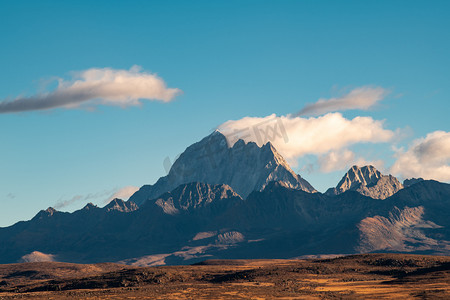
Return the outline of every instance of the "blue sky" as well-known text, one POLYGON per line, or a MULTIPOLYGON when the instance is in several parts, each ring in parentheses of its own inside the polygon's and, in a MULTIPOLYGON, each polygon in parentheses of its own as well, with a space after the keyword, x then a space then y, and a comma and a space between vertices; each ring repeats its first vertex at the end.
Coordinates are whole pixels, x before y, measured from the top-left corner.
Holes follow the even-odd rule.
MULTIPOLYGON (((404 164, 416 158, 414 145, 421 149, 445 146, 449 130, 450 54, 450 1, 99 1, 1 1, 0 6, 0 101, 6 102, 57 88, 56 76, 70 82, 74 72, 98 68, 128 70, 135 65, 142 66, 142 72, 157 74, 169 88, 178 88, 183 92, 168 102, 143 100, 141 106, 96 105, 94 112, 80 107, 73 109, 63 108, 0 114, 0 202, 0 227, 33 217, 39 210, 64 202, 70 203, 61 210, 79 209, 90 201, 100 205, 121 188, 152 183, 165 174, 163 162, 167 156, 172 160, 189 145, 205 136, 222 123, 247 117, 263 118, 272 114, 284 116, 298 112, 308 103, 314 103, 320 99, 340 98, 359 87, 379 87, 387 91, 383 99, 367 110, 356 109, 336 112, 349 120, 361 116, 384 121, 383 128, 397 134, 388 141, 373 143, 363 142, 345 146, 339 152, 349 150, 368 161, 382 161, 387 172, 403 154, 404 164), (444 131, 442 135, 425 136, 436 131, 444 131)), ((321 192, 337 183, 346 169, 325 172, 320 169, 316 153, 292 157, 298 162, 294 168, 321 192)), ((448 167, 448 156, 441 152, 441 164, 448 167)), ((445 169, 439 179, 447 182, 445 169)), ((431 166, 426 172, 434 174, 431 166)))

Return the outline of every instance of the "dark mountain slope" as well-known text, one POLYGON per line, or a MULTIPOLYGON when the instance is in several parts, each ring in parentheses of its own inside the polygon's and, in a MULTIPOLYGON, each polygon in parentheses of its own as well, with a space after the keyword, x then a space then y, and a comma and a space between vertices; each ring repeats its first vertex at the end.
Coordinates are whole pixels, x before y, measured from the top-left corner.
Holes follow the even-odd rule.
POLYGON ((355 191, 348 191, 335 196, 307 192, 286 187, 284 182, 270 182, 261 192, 252 192, 245 201, 227 185, 213 185, 202 183, 191 183, 185 184, 146 203, 136 210, 134 206, 117 199, 102 209, 89 203, 82 209, 73 213, 62 213, 50 208, 40 212, 31 220, 0 229, 0 263, 18 262, 21 257, 34 251, 55 255, 56 260, 75 262, 88 262, 123 261, 142 265, 165 264, 184 264, 209 258, 283 258, 314 254, 347 253, 383 251, 450 254, 450 221, 447 214, 450 200, 450 185, 431 181, 423 181, 401 190, 392 196, 383 200, 366 197, 355 191))

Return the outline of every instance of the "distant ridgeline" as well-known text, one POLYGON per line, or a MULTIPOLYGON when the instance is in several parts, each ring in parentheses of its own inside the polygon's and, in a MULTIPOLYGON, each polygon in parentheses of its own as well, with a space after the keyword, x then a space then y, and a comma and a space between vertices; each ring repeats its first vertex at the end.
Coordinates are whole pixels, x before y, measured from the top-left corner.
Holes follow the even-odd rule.
POLYGON ((112 261, 138 265, 188 264, 212 258, 290 258, 305 255, 340 254, 375 252, 400 252, 450 255, 450 185, 424 179, 411 179, 401 183, 391 175, 383 175, 372 166, 352 167, 337 185, 323 194, 318 192, 303 178, 294 172, 272 144, 268 143, 260 147, 255 143, 239 140, 231 146, 223 134, 217 131, 185 149, 166 176, 161 178, 153 185, 145 185, 127 201, 115 199, 103 208, 88 203, 83 209, 71 213, 59 212, 52 208, 39 212, 32 220, 19 222, 10 227, 0 228, 0 263, 47 260, 87 263, 112 261))

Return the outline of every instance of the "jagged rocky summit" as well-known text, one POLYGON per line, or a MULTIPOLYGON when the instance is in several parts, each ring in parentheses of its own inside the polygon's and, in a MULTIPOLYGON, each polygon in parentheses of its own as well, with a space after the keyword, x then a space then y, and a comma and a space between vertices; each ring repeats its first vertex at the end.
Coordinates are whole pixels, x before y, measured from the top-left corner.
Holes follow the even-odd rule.
POLYGON ((153 199, 183 184, 193 182, 199 182, 211 184, 225 184, 229 186, 244 199, 253 191, 261 191, 270 181, 281 181, 287 187, 308 192, 317 192, 305 179, 293 171, 287 163, 270 142, 260 147, 254 142, 246 143, 242 140, 238 140, 234 145, 229 145, 225 136, 220 131, 216 131, 200 141, 190 146, 180 155, 171 168, 167 176, 161 178, 153 185, 145 185, 129 199, 139 206, 148 200, 153 199))
POLYGON ((403 188, 403 186, 398 179, 391 175, 383 175, 374 167, 370 165, 369 166, 359 167, 355 165, 347 172, 335 188, 331 188, 326 191, 326 195, 337 195, 349 191, 355 191, 366 196, 377 199, 385 199, 391 196, 403 188))
POLYGON ((153 203, 147 203, 147 205, 155 205, 161 209, 162 209, 165 214, 174 215, 182 213, 191 213, 194 211, 207 208, 209 206, 214 206, 226 209, 226 206, 236 201, 242 201, 242 198, 227 185, 223 184, 217 185, 211 185, 203 183, 198 183, 195 182, 181 185, 172 191, 163 194, 153 203))
POLYGON ((134 202, 130 201, 126 202, 120 199, 116 198, 115 198, 109 202, 104 208, 107 212, 111 211, 126 212, 130 212, 134 211, 138 209, 138 207, 134 202))
POLYGON ((404 188, 405 187, 408 187, 420 182, 424 181, 424 179, 422 178, 411 178, 409 179, 405 179, 403 183, 404 188))

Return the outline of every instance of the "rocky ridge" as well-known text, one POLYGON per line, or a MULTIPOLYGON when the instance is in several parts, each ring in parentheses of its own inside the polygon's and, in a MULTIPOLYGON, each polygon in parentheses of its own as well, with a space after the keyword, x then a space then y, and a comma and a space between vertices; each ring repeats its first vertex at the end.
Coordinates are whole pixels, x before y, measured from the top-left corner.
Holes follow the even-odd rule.
POLYGON ((331 188, 326 191, 326 195, 337 195, 350 190, 352 191, 356 191, 361 194, 376 199, 385 199, 391 196, 403 188, 403 186, 398 179, 391 175, 383 175, 374 167, 370 165, 368 166, 359 167, 355 165, 346 173, 335 188, 331 188))

